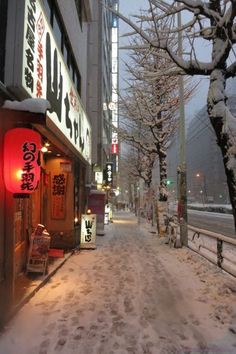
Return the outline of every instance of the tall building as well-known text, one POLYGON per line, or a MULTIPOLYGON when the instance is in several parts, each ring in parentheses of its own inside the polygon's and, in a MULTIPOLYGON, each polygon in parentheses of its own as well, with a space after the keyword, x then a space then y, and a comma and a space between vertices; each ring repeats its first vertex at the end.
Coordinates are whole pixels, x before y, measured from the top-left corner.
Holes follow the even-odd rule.
MULTIPOLYGON (((217 144, 215 134, 208 117, 206 106, 198 112, 190 123, 188 128, 186 146, 187 170, 187 193, 189 202, 212 203, 229 203, 228 192, 222 157, 220 149, 217 144)), ((234 100, 231 96, 229 103, 232 110, 234 100)))
MULTIPOLYGON (((189 124, 186 136, 186 151, 187 185, 187 198, 189 203, 193 202, 206 203, 229 203, 228 191, 221 152, 217 144, 215 134, 208 117, 206 106, 204 106, 195 116, 189 124)), ((172 182, 169 186, 169 196, 173 199, 177 199, 177 172, 179 161, 179 150, 178 137, 176 133, 168 149, 168 153, 167 157, 168 163, 168 179, 172 182)), ((234 113, 236 109, 234 96, 230 96, 228 102, 231 109, 234 113)))
MULTIPOLYGON (((112 59, 112 105, 110 108, 112 108, 112 124, 114 128, 112 130, 112 144, 111 148, 113 167, 116 174, 116 185, 118 185, 119 160, 119 143, 118 134, 114 129, 119 127, 119 107, 118 103, 119 81, 119 61, 118 57, 119 55, 118 51, 119 51, 118 47, 119 43, 119 22, 118 17, 113 12, 112 17, 112 41, 111 45, 112 59)), ((111 5, 115 11, 119 11, 119 4, 118 0, 112 0, 111 5)))
MULTIPOLYGON (((4 320, 14 301, 15 294, 14 289, 20 275, 26 268, 30 236, 39 223, 45 225, 51 237, 51 247, 67 249, 78 246, 80 239, 80 230, 81 216, 86 210, 88 187, 92 181, 91 169, 97 166, 102 171, 106 162, 111 160, 111 153, 113 108, 112 77, 112 14, 98 0, 0 0, 0 143, 1 162, 5 158, 4 172, 9 166, 9 177, 14 166, 14 157, 11 162, 9 156, 22 156, 22 169, 18 170, 14 186, 8 181, 5 172, 0 174, 0 322, 4 320), (17 132, 21 132, 16 136, 23 138, 24 144, 20 143, 20 152, 16 150, 17 144, 7 145, 7 136, 13 136, 17 132), (29 165, 28 159, 34 159, 34 165, 29 165), (32 172, 38 170, 40 160, 39 175, 32 172), (38 143, 32 141, 34 136, 38 143), (34 184, 37 176, 36 189, 34 184), (6 187, 11 185, 11 191, 6 187), (5 100, 16 101, 11 103, 5 100)), ((105 0, 106 5, 111 3, 105 0)))
POLYGON ((112 129, 112 125, 118 126, 118 18, 109 10, 109 6, 118 9, 118 0, 104 0, 103 2, 97 1, 94 7, 93 19, 89 26, 89 36, 88 49, 90 61, 88 76, 88 111, 94 128, 92 138, 93 143, 92 152, 92 158, 94 177, 96 180, 100 173, 102 174, 107 162, 112 162, 115 173, 118 167, 118 141, 117 134, 112 129))

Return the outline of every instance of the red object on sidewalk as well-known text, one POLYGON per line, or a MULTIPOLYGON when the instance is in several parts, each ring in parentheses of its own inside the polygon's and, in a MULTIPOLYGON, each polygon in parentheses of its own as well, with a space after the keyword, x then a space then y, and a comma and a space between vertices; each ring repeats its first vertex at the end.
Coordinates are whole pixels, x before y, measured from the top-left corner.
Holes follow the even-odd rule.
POLYGON ((97 216, 97 222, 102 224, 104 223, 105 205, 105 198, 106 196, 104 192, 92 191, 91 190, 88 199, 88 207, 91 211, 92 214, 96 214, 97 216))
POLYGON ((48 255, 49 257, 60 258, 64 258, 64 250, 60 249, 49 249, 48 255))

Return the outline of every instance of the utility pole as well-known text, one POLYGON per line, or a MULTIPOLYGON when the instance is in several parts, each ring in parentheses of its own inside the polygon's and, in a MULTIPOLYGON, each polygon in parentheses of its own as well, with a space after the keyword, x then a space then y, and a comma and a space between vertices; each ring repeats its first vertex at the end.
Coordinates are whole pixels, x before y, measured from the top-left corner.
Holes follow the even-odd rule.
MULTIPOLYGON (((187 214, 187 193, 186 162, 185 136, 185 120, 184 97, 184 86, 183 77, 181 74, 179 77, 179 164, 177 180, 178 182, 178 218, 180 225, 180 239, 181 245, 187 246, 188 244, 187 214)), ((179 11, 177 16, 178 26, 179 31, 178 34, 178 49, 179 55, 181 58, 183 54, 182 41, 182 34, 180 30, 181 28, 181 12, 179 11)))

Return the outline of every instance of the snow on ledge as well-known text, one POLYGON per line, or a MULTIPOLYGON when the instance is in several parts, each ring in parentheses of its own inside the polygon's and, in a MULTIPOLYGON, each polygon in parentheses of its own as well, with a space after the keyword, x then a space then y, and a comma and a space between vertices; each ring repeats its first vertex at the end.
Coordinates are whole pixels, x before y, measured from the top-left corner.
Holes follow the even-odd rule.
POLYGON ((2 108, 15 110, 22 111, 26 111, 34 113, 43 113, 45 114, 47 110, 51 108, 50 102, 47 100, 40 98, 35 98, 37 99, 31 98, 29 98, 22 101, 14 101, 6 100, 3 105, 2 108))

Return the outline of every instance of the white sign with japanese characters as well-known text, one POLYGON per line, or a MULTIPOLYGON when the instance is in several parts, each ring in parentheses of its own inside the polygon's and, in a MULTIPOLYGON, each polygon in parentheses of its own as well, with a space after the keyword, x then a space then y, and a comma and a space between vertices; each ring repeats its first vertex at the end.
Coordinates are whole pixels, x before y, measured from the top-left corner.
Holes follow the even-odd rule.
MULTIPOLYGON (((48 100, 51 105, 51 109, 48 113, 49 118, 66 137, 76 150, 91 164, 91 126, 80 99, 76 86, 71 77, 60 49, 56 43, 52 30, 39 0, 25 0, 24 26, 23 41, 22 64, 20 77, 22 81, 18 84, 33 98, 43 98, 48 100)), ((23 0, 19 1, 23 4, 23 0)))
POLYGON ((96 214, 82 214, 81 225, 81 233, 80 248, 89 249, 95 249, 96 247, 96 214))

